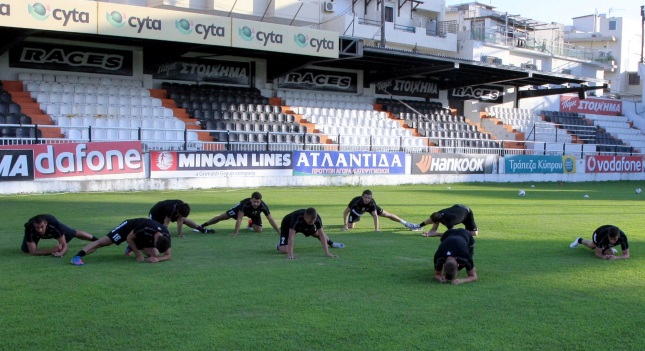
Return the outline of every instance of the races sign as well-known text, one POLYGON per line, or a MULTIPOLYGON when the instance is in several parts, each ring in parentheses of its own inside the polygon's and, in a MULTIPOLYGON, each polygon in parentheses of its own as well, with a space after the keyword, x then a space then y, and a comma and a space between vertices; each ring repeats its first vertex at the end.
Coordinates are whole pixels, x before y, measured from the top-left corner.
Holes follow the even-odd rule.
POLYGON ((203 177, 243 177, 266 176, 290 176, 292 172, 292 152, 223 152, 151 152, 151 178, 203 177))
POLYGON ((390 174, 405 174, 405 153, 399 152, 390 153, 388 152, 345 152, 323 151, 294 151, 294 158, 293 175, 349 175, 364 174, 368 175, 377 174, 385 175, 390 174))
POLYGON ((67 71, 130 76, 133 76, 133 55, 131 51, 120 50, 58 44, 49 44, 38 42, 25 42, 12 48, 9 53, 9 66, 11 67, 47 70, 67 71))
POLYGON ((358 92, 357 74, 355 73, 332 71, 309 69, 304 69, 289 73, 285 76, 279 78, 277 84, 278 88, 283 89, 296 89, 333 92, 356 93, 358 92))
POLYGON ((576 112, 585 114, 608 115, 615 116, 622 115, 622 101, 618 100, 604 99, 593 98, 579 99, 578 96, 568 95, 560 95, 560 112, 576 112))
POLYGON ((493 174, 497 162, 497 155, 473 155, 451 154, 412 154, 412 161, 411 174, 493 174))
POLYGON ((461 100, 470 100, 472 99, 492 103, 503 103, 504 87, 493 85, 480 85, 478 86, 470 86, 454 88, 449 90, 449 98, 453 98, 461 100))
POLYGON ((612 156, 597 155, 593 156, 586 156, 585 161, 585 169, 586 173, 639 173, 643 172, 643 157, 639 156, 618 156, 616 155, 612 156))

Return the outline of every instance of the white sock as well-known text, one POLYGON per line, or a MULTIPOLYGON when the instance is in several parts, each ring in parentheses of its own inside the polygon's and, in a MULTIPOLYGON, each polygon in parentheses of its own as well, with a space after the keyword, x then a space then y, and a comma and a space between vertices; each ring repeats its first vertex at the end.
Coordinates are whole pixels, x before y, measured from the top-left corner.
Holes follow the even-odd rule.
POLYGON ((401 220, 400 223, 404 225, 407 225, 409 223, 407 221, 403 220, 401 220))

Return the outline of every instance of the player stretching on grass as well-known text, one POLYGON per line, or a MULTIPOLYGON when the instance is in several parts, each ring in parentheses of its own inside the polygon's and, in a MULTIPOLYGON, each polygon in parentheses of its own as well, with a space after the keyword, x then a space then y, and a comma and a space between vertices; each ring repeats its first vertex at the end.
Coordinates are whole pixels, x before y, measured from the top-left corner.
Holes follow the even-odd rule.
POLYGON ((434 256, 435 279, 442 283, 450 282, 454 285, 477 281, 477 275, 473 260, 475 240, 468 230, 460 229, 449 229, 440 238, 441 242, 434 256), (467 277, 460 279, 456 278, 459 270, 465 268, 467 273, 467 277))
POLYGON ((478 236, 478 229, 474 219, 473 211, 468 206, 457 204, 449 208, 443 209, 433 213, 430 217, 422 222, 416 227, 420 229, 426 225, 433 224, 433 225, 430 231, 423 233, 423 236, 431 237, 443 235, 437 232, 440 223, 447 227, 447 229, 451 229, 456 225, 462 223, 464 224, 466 230, 468 230, 472 236, 478 236))
POLYGON ((23 241, 21 246, 21 250, 32 255, 52 255, 56 257, 61 257, 66 253, 68 246, 66 244, 76 237, 83 240, 92 241, 99 240, 96 237, 84 231, 71 228, 57 220, 53 215, 47 214, 41 214, 31 218, 24 225, 25 228, 23 241), (39 249, 38 244, 41 239, 56 239, 59 243, 50 249, 39 249))
POLYGON ((146 218, 127 219, 104 237, 87 245, 74 256, 71 262, 73 265, 80 266, 84 265, 83 257, 92 253, 100 248, 114 244, 119 245, 124 242, 127 242, 136 256, 136 261, 153 263, 170 260, 172 252, 170 235, 167 228, 161 224, 153 220, 146 218))
POLYGON ((288 255, 287 259, 297 259, 293 252, 294 238, 296 233, 301 232, 307 237, 312 236, 320 240, 324 251, 327 257, 336 257, 329 252, 329 246, 336 248, 343 248, 345 244, 334 242, 328 238, 323 229, 322 220, 314 208, 308 208, 295 211, 285 216, 281 223, 280 241, 276 248, 280 253, 288 255))
POLYGON ((364 190, 361 196, 358 196, 352 199, 343 213, 343 217, 344 225, 342 229, 343 231, 354 228, 356 222, 360 221, 360 217, 367 212, 373 217, 375 230, 376 232, 380 231, 379 216, 387 218, 393 221, 398 222, 412 230, 418 230, 415 224, 406 221, 400 218, 396 215, 388 212, 379 207, 373 198, 371 190, 364 190))
POLYGON ((627 237, 624 232, 617 227, 612 225, 603 225, 595 230, 592 237, 592 240, 583 239, 580 237, 576 238, 570 245, 571 248, 575 248, 580 244, 582 244, 590 249, 595 250, 595 255, 600 258, 612 260, 617 259, 627 259, 630 257, 628 241, 627 237), (622 255, 616 257, 617 250, 612 247, 621 245, 621 251, 622 255))
POLYGON ((203 226, 200 226, 195 222, 188 218, 191 209, 189 205, 181 200, 165 200, 157 203, 149 210, 149 218, 168 227, 171 222, 177 222, 177 233, 179 237, 183 237, 182 228, 184 223, 191 228, 195 229, 201 232, 205 233, 209 232, 214 233, 214 231, 205 229, 203 226))
POLYGON ((246 216, 250 218, 249 225, 257 233, 262 232, 262 221, 261 214, 264 214, 271 225, 279 235, 280 234, 280 230, 272 216, 266 203, 262 199, 262 195, 258 192, 253 192, 250 198, 242 200, 228 211, 213 218, 202 224, 202 228, 219 222, 223 220, 227 220, 234 217, 236 220, 235 228, 232 236, 237 236, 239 232, 243 218, 246 216))

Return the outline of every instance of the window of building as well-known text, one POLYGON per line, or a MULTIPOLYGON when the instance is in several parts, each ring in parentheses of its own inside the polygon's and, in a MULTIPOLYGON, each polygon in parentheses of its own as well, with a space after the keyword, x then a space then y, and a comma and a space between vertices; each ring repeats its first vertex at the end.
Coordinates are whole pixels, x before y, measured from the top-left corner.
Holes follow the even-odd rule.
POLYGON ((393 22, 393 13, 394 15, 393 7, 386 6, 385 9, 385 21, 388 22, 393 22))
POLYGON ((628 75, 628 85, 640 85, 640 78, 637 72, 629 72, 628 75))
POLYGON ((609 21, 609 30, 616 30, 617 28, 617 22, 615 21, 609 21))

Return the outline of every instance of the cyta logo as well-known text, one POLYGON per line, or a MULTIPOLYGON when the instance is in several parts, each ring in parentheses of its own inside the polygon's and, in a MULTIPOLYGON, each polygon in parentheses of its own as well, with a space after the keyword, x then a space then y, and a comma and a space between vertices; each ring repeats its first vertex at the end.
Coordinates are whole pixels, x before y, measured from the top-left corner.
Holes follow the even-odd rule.
POLYGON ((178 31, 182 34, 186 35, 190 34, 193 30, 194 26, 194 24, 192 20, 182 19, 176 21, 176 27, 178 31))
POLYGON ((37 20, 42 21, 46 20, 50 15, 51 11, 51 10, 48 4, 44 4, 39 2, 36 3, 28 4, 28 13, 34 18, 37 20))
POLYGON ((10 16, 11 14, 11 6, 8 4, 0 4, 0 15, 5 16, 10 16))
POLYGON ((125 13, 116 11, 112 11, 111 13, 106 13, 106 18, 109 24, 115 28, 119 28, 123 27, 126 23, 126 17, 125 13))
POLYGON ((251 41, 253 38, 255 33, 256 32, 247 26, 245 26, 239 29, 239 34, 242 39, 246 41, 251 41))
POLYGON ((297 46, 301 47, 302 48, 306 47, 308 45, 309 39, 307 36, 301 33, 294 35, 294 40, 297 46))

